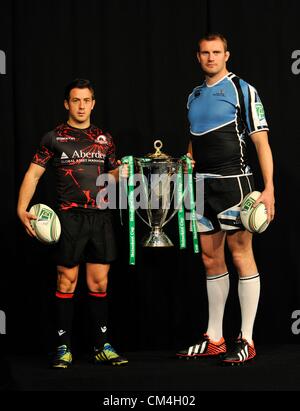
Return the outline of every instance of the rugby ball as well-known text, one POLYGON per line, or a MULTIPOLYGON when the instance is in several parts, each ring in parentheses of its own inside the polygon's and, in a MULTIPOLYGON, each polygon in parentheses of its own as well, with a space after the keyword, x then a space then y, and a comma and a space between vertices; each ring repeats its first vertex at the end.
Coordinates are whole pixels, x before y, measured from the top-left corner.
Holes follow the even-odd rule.
POLYGON ((247 230, 254 233, 261 233, 266 230, 268 226, 267 215, 267 211, 264 204, 260 203, 254 208, 253 206, 258 198, 260 197, 261 193, 258 191, 254 191, 246 195, 241 204, 240 215, 242 223, 247 230))
POLYGON ((56 213, 51 208, 46 205, 40 203, 34 205, 30 208, 29 212, 37 217, 37 220, 31 219, 31 224, 35 232, 38 239, 39 240, 44 243, 51 244, 58 242, 61 232, 61 225, 58 217, 56 213))

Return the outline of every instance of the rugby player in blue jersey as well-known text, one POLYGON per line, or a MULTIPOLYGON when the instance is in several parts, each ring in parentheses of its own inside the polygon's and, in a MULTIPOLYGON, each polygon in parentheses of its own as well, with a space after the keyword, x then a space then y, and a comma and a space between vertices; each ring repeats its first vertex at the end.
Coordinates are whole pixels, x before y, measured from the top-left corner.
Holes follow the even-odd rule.
POLYGON ((230 55, 225 37, 220 34, 209 34, 200 39, 197 57, 205 77, 204 83, 194 89, 189 96, 187 106, 190 125, 190 141, 188 150, 195 162, 194 170, 196 174, 196 179, 204 179, 204 209, 197 221, 202 253, 202 258, 206 272, 209 315, 207 329, 203 336, 196 343, 177 353, 177 357, 186 357, 221 356, 223 364, 242 364, 255 357, 256 353, 252 335, 260 293, 260 277, 253 253, 252 244, 252 234, 243 228, 240 218, 240 206, 243 199, 248 193, 254 190, 253 176, 247 156, 247 145, 251 140, 256 149, 264 185, 262 192, 256 203, 264 203, 267 210, 269 221, 273 220, 275 211, 274 205, 273 166, 272 154, 268 140, 268 127, 262 103, 255 88, 229 71, 226 66, 230 55), (239 275, 238 294, 241 311, 241 330, 230 350, 223 337, 223 316, 229 289, 229 275, 225 258, 225 243, 227 243, 235 267, 239 275))

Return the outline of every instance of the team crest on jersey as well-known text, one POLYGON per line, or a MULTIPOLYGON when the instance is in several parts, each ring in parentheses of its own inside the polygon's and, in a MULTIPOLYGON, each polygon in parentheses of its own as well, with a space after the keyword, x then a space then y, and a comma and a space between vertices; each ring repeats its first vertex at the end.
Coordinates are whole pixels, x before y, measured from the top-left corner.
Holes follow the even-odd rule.
POLYGON ((98 136, 97 137, 95 140, 96 143, 101 144, 107 144, 107 137, 104 135, 102 134, 98 136))

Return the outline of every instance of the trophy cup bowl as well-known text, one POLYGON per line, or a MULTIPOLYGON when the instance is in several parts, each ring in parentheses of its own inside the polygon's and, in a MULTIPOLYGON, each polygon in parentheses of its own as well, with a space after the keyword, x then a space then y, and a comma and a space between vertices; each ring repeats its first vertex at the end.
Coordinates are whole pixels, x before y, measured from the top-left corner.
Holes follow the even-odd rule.
POLYGON ((174 196, 176 189, 176 177, 182 163, 182 159, 173 158, 166 154, 161 152, 162 143, 159 139, 154 142, 155 153, 146 155, 144 158, 135 158, 135 163, 139 174, 141 174, 141 183, 143 187, 143 193, 145 201, 145 210, 146 218, 143 217, 141 210, 135 210, 139 216, 151 229, 150 233, 143 238, 142 243, 143 247, 172 247, 173 243, 162 229, 174 216, 178 211, 175 203, 174 196))

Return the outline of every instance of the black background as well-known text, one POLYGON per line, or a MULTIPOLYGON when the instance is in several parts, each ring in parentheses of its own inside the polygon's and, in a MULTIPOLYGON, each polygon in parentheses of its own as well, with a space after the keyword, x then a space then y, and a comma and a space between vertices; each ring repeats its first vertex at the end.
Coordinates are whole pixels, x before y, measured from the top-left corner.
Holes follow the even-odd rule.
MULTIPOLYGON (((19 186, 42 135, 67 117, 62 103, 65 84, 76 77, 89 78, 95 85, 97 102, 93 115, 93 123, 110 131, 116 141, 118 158, 127 155, 142 155, 151 151, 155 139, 162 138, 165 151, 174 156, 186 154, 189 137, 186 116, 186 99, 191 90, 203 80, 196 58, 197 40, 208 30, 221 32, 228 38, 231 55, 228 68, 257 88, 264 105, 270 129, 270 143, 274 154, 277 218, 264 234, 255 236, 254 247, 263 285, 255 330, 255 342, 264 343, 271 339, 280 342, 299 342, 299 337, 291 332, 292 312, 300 308, 299 247, 299 227, 297 193, 299 185, 299 78, 292 71, 292 52, 300 48, 300 35, 297 26, 300 7, 296 1, 267 0, 257 3, 242 1, 195 0, 177 1, 151 0, 21 1, 13 0, 1 4, 0 47, 6 54, 6 75, 0 75, 0 113, 2 237, 1 292, 0 309, 6 312, 8 339, 12 348, 18 347, 19 352, 48 351, 52 345, 53 319, 52 313, 56 277, 55 268, 51 262, 51 249, 28 237, 16 216, 16 204, 19 186)), ((116 210, 116 229, 118 234, 119 258, 112 266, 109 285, 110 327, 113 342, 124 350, 155 349, 172 349, 191 342, 206 328, 207 309, 204 270, 199 255, 193 255, 190 233, 187 250, 179 251, 176 218, 165 229, 177 246, 170 250, 146 250, 138 245, 136 266, 129 266, 127 213, 122 216, 125 222, 122 227, 116 210)), ((226 337, 232 338, 239 332, 240 320, 236 275, 229 258, 228 263, 231 273, 231 289, 225 313, 224 330, 226 337)), ((73 343, 80 349, 88 346, 88 327, 86 323, 84 270, 83 266, 76 297, 77 308, 73 343)), ((54 195, 53 177, 50 170, 42 178, 32 203, 42 202, 52 206, 54 195)), ((137 236, 139 241, 147 228, 137 221, 137 236)), ((254 170, 259 168, 252 148, 251 154, 254 170)), ((258 190, 262 188, 260 173, 256 178, 258 190)))

